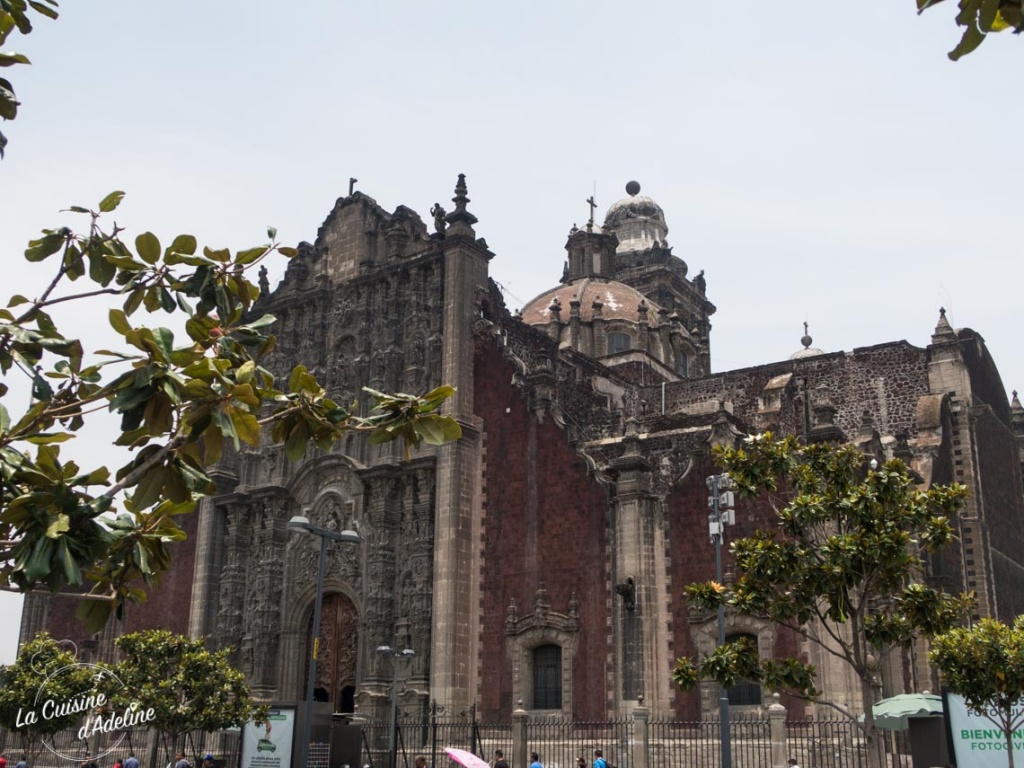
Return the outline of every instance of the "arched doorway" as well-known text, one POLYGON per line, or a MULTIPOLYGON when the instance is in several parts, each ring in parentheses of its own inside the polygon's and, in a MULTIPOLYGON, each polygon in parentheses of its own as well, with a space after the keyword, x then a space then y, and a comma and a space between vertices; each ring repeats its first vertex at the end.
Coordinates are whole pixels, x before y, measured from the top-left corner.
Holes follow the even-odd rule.
MULTIPOLYGON (((355 606, 345 594, 333 593, 323 597, 320 628, 320 652, 317 668, 317 678, 314 686, 315 700, 331 702, 333 712, 353 712, 353 696, 343 694, 348 689, 354 691, 356 683, 358 639, 358 616, 355 606)), ((307 664, 311 653, 312 621, 311 615, 307 623, 306 656, 307 664)), ((304 691, 308 680, 308 666, 304 678, 304 691)))

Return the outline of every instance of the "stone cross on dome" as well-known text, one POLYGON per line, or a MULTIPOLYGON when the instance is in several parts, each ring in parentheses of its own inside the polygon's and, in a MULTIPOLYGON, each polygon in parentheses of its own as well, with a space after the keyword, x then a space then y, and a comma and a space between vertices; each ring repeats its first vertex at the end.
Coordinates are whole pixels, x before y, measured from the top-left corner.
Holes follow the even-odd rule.
POLYGON ((594 213, 597 206, 594 195, 592 195, 586 201, 590 208, 590 214, 587 226, 588 231, 592 231, 595 222, 594 213))

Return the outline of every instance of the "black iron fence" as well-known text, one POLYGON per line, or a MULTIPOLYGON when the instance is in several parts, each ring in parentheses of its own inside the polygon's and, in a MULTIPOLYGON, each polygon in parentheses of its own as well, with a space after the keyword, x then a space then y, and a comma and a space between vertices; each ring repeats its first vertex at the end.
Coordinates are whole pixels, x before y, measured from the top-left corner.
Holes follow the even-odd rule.
POLYGON ((870 765, 869 750, 873 748, 879 752, 882 765, 892 768, 912 768, 907 732, 895 731, 879 731, 877 741, 873 747, 867 744, 858 725, 847 720, 809 719, 786 722, 786 742, 790 755, 796 758, 801 768, 866 768, 870 765))
POLYGON ((31 750, 22 741, 17 732, 4 732, 0 728, 0 751, 19 757, 24 753, 31 754, 30 764, 35 768, 70 768, 74 765, 92 760, 101 768, 110 768, 117 760, 123 761, 133 752, 142 765, 152 768, 164 768, 180 750, 194 766, 199 766, 205 754, 213 754, 219 768, 233 768, 239 764, 240 734, 236 731, 208 733, 196 731, 186 733, 173 740, 165 740, 153 731, 140 729, 95 734, 86 740, 79 739, 71 729, 46 738, 44 743, 35 745, 31 750))
MULTIPOLYGON (((697 721, 651 720, 649 727, 648 766, 672 766, 676 768, 702 768, 719 765, 721 750, 721 721, 717 719, 705 719, 697 721)), ((730 720, 730 744, 733 768, 772 768, 770 722, 766 719, 756 718, 738 718, 730 720)))

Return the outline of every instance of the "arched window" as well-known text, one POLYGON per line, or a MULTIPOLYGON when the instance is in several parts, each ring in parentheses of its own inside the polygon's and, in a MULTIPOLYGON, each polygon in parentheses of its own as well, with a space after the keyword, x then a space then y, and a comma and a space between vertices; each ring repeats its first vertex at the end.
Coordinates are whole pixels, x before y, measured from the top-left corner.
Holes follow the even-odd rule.
POLYGON ((628 351, 631 347, 631 339, 628 334, 620 332, 612 332, 607 334, 607 338, 608 354, 614 354, 628 351))
MULTIPOLYGON (((761 686, 757 682, 741 679, 727 690, 729 705, 734 706, 760 706, 762 702, 761 686)), ((746 641, 757 648, 757 638, 754 634, 742 633, 727 635, 725 639, 726 644, 742 641, 746 641)))
POLYGON ((562 650, 560 646, 548 644, 539 646, 532 651, 533 670, 533 709, 544 710, 559 710, 562 706, 562 650))

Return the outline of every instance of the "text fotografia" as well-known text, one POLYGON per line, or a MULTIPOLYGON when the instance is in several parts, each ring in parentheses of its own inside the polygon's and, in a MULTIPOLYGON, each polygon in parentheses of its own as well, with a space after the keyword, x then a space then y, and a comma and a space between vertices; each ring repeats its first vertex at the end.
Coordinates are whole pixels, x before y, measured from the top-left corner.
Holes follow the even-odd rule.
POLYGON ((104 712, 107 702, 106 696, 102 692, 65 701, 45 700, 38 711, 30 709, 26 712, 20 707, 16 717, 16 729, 37 724, 41 720, 45 721, 99 710, 99 713, 87 715, 84 725, 79 728, 78 739, 85 739, 99 733, 109 733, 149 722, 155 718, 154 710, 150 708, 143 710, 134 701, 121 712, 104 712))
MULTIPOLYGON (((998 751, 1007 749, 1006 736, 1002 730, 982 729, 961 729, 960 734, 961 740, 970 742, 970 749, 974 751, 998 751)), ((1012 744, 1015 751, 1024 748, 1024 741, 1021 740, 1024 735, 1021 730, 1014 730, 1012 734, 1012 744)))

